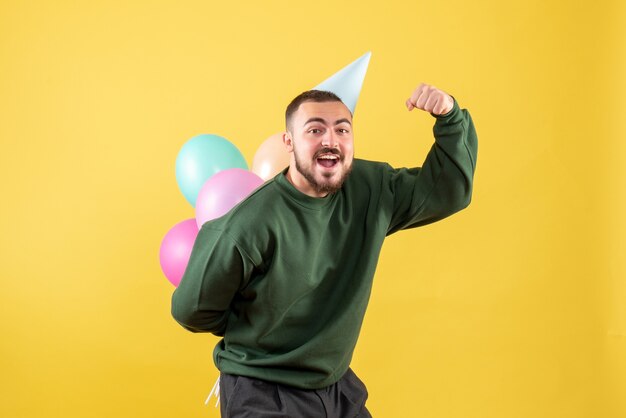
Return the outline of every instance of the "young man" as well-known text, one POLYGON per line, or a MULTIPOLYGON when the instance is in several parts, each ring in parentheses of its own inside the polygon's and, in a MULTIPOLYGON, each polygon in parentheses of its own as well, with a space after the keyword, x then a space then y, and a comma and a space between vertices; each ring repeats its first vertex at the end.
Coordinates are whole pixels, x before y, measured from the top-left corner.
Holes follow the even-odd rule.
POLYGON ((469 112, 460 109, 454 98, 434 87, 422 83, 405 103, 409 111, 415 108, 430 112, 436 119, 434 129, 435 143, 421 168, 393 169, 389 164, 354 159, 352 115, 338 97, 329 92, 311 91, 302 93, 287 107, 284 143, 292 155, 289 167, 264 185, 222 218, 205 223, 199 233, 183 279, 173 295, 172 314, 181 325, 193 332, 209 332, 223 337, 214 350, 214 361, 221 374, 221 408, 223 417, 370 417, 365 405, 367 389, 349 367, 369 298, 375 269, 384 238, 391 233, 437 221, 466 207, 470 202, 477 150, 477 138, 469 112))

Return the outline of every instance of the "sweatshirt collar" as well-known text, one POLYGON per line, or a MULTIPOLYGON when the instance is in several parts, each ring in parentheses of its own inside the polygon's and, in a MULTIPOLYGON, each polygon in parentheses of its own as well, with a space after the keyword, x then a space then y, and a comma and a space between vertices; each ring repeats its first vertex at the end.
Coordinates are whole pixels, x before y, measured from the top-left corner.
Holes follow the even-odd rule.
POLYGON ((288 167, 276 176, 276 182, 280 189, 294 201, 299 204, 307 208, 319 210, 329 205, 333 201, 334 201, 338 192, 327 195, 326 197, 320 198, 309 196, 296 189, 294 185, 287 179, 286 174, 289 168, 288 167))

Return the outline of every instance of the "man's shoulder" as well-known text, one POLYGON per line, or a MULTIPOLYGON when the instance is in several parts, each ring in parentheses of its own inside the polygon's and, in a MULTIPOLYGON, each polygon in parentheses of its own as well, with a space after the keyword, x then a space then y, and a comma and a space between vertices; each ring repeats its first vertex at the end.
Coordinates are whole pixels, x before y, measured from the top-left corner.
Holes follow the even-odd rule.
POLYGON ((390 167, 388 163, 385 162, 370 160, 354 158, 353 170, 366 171, 371 171, 375 172, 387 170, 390 167))
POLYGON ((278 186, 272 178, 263 184, 242 201, 232 208, 228 213, 221 217, 207 222, 202 226, 222 238, 226 237, 226 242, 233 244, 241 251, 245 253, 256 265, 263 264, 264 252, 269 248, 277 229, 280 229, 280 224, 277 219, 283 199, 278 186))
POLYGON ((365 181, 380 180, 391 167, 388 163, 377 161, 361 159, 355 159, 353 165, 352 172, 350 176, 355 180, 365 181))
POLYGON ((347 195, 357 199, 364 198, 368 200, 382 192, 389 178, 390 167, 388 163, 362 159, 355 159, 352 167, 352 171, 344 185, 344 189, 347 195))

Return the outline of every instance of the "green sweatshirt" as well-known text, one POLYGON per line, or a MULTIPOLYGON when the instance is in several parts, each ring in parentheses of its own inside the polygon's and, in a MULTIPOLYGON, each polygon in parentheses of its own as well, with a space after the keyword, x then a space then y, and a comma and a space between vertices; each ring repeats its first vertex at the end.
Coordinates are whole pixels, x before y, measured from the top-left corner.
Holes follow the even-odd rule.
POLYGON ((477 137, 469 114, 455 103, 453 110, 444 116, 437 116, 434 128, 436 141, 421 168, 394 169, 388 164, 355 159, 352 172, 339 191, 324 198, 314 198, 301 193, 290 184, 283 172, 263 185, 226 215, 203 225, 196 240, 186 271, 172 298, 172 316, 185 328, 194 332, 210 332, 223 338, 214 349, 214 361, 219 370, 226 373, 247 376, 306 389, 317 389, 335 383, 348 369, 366 310, 379 254, 385 237, 399 230, 421 226, 442 219, 467 206, 470 201, 477 150, 477 137))

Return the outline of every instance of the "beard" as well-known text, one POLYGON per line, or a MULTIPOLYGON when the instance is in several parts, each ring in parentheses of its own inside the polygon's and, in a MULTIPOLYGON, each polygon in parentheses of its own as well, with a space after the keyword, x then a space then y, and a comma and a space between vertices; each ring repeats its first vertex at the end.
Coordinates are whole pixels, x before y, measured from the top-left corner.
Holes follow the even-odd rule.
POLYGON ((331 194, 336 192, 340 189, 352 170, 352 163, 348 166, 343 166, 345 156, 335 149, 327 148, 320 149, 314 156, 311 163, 307 165, 300 159, 294 147, 295 165, 297 170, 313 187, 318 194, 331 194), (335 174, 326 173, 322 174, 323 180, 318 181, 312 168, 317 164, 318 155, 330 153, 340 156, 337 164, 341 164, 343 168, 343 172, 340 173, 340 177, 335 180, 331 179, 335 174))

